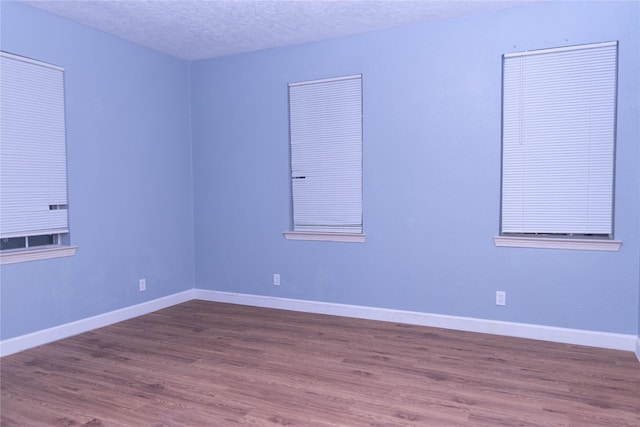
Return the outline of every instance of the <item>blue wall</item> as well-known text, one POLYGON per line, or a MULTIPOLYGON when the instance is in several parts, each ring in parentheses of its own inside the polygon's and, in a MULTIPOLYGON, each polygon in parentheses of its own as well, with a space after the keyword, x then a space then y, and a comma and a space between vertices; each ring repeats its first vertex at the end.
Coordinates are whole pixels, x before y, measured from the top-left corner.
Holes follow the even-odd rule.
POLYGON ((74 257, 1 266, 1 339, 7 339, 189 289, 198 288, 632 334, 639 330, 640 290, 640 84, 640 5, 636 2, 555 2, 531 5, 494 13, 192 63, 176 60, 18 3, 1 2, 1 49, 56 64, 66 68, 70 214, 72 243, 80 248, 74 257), (624 242, 617 253, 552 250, 496 248, 493 242, 499 224, 501 54, 508 52, 611 40, 620 40, 619 101, 616 188, 616 237, 624 242), (366 244, 286 241, 282 233, 290 228, 290 200, 287 83, 357 73, 364 74, 364 220, 366 244), (495 290, 507 291, 507 307, 495 306, 495 290), (137 292, 137 279, 147 277, 148 291, 137 292), (282 274, 281 287, 272 286, 272 273, 282 274))
POLYGON ((5 339, 103 313, 188 289, 193 288, 193 210, 190 137, 189 87, 189 64, 177 60, 18 3, 3 1, 1 5, 1 50, 52 63, 65 68, 70 223, 72 244, 79 247, 74 257, 5 265, 1 269, 1 338, 5 339), (138 292, 138 278, 147 278, 147 292, 138 292))
POLYGON ((640 155, 638 147, 640 104, 638 82, 640 57, 639 6, 638 2, 558 2, 527 6, 480 16, 431 23, 308 44, 192 63, 192 99, 196 265, 195 284, 198 288, 398 309, 631 334, 637 333, 639 291, 640 155), (612 40, 620 40, 616 205, 616 237, 624 242, 617 253, 558 250, 496 248, 492 237, 498 233, 500 180, 501 100, 501 57, 502 53, 612 40), (281 233, 290 229, 290 202, 287 82, 363 73, 364 101, 364 226, 367 239, 365 244, 286 241, 281 233), (495 290, 507 291, 507 307, 495 306, 495 290), (272 273, 281 273, 281 287, 272 286, 272 273))

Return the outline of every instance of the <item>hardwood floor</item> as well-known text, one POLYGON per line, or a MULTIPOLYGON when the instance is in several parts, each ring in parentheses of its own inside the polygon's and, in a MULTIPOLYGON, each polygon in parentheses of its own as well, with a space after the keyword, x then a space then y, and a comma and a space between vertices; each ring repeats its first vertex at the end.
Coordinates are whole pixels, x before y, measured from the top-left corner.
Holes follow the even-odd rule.
POLYGON ((346 426, 640 426, 640 365, 634 353, 415 326, 200 301, 192 301, 167 309, 10 356, 1 359, 1 426, 18 426, 346 426))

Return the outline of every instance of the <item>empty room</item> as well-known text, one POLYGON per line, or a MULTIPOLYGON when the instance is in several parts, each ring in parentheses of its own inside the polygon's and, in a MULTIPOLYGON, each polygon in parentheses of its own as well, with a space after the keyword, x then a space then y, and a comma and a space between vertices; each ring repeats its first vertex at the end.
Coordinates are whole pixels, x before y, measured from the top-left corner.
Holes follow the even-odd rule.
POLYGON ((640 426, 640 1, 384 1, 366 0, 252 1, 35 1, 1 0, 0 5, 0 426, 640 426))

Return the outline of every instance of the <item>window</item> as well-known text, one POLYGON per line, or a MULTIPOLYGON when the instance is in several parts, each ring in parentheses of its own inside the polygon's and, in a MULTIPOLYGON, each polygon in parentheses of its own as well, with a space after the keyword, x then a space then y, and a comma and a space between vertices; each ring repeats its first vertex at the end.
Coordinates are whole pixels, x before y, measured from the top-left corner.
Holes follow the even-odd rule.
POLYGON ((64 84, 63 69, 58 67, 0 51, 0 88, 2 92, 0 108, 0 260, 2 264, 62 256, 72 255, 76 248, 61 245, 68 235, 66 156, 64 101, 64 84))
POLYGON ((291 171, 291 180, 293 211, 293 232, 284 233, 288 239, 348 241, 364 241, 362 221, 362 79, 361 75, 289 84, 291 171))
POLYGON ((508 54, 503 56, 503 113, 501 219, 501 239, 496 237, 496 244, 510 246, 514 243, 531 242, 536 247, 548 244, 556 248, 560 244, 577 249, 617 250, 620 242, 613 242, 613 206, 617 60, 617 42, 602 43, 508 54))

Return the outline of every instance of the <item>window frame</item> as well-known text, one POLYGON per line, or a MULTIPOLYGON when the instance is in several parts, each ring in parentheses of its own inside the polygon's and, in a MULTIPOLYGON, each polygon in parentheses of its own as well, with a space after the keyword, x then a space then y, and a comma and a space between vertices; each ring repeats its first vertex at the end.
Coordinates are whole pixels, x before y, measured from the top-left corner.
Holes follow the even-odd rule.
POLYGON ((291 230, 284 233, 285 238, 289 240, 331 241, 338 242, 365 242, 363 224, 363 109, 362 74, 298 82, 289 84, 289 115, 291 183, 291 230), (343 190, 350 196, 355 196, 359 199, 350 199, 354 203, 346 203, 350 207, 344 207, 332 196, 324 198, 321 194, 332 194, 327 188, 343 190), (340 159, 345 161, 334 165, 335 155, 329 154, 336 145, 331 145, 328 150, 316 149, 310 141, 318 144, 339 142, 343 144, 340 159), (313 187, 308 175, 320 181, 327 178, 333 173, 346 177, 345 183, 331 179, 326 187, 313 187), (318 218, 324 215, 329 218, 328 222, 305 223, 304 220, 318 218), (332 164, 327 170, 319 170, 309 163, 332 164), (334 132, 341 131, 336 138, 327 138, 325 132, 334 132), (312 193, 305 193, 301 187, 308 184, 312 193), (319 205, 323 208, 319 212, 308 208, 319 205), (346 116, 336 114, 340 109, 346 109, 346 116), (353 220, 357 216, 357 222, 342 221, 346 218, 353 220), (301 203, 300 209, 296 210, 296 203, 301 203), (304 194, 312 194, 311 201, 304 194), (351 161, 358 169, 352 169, 351 161))
MULTIPOLYGON (((495 246, 561 249, 595 250, 612 251, 618 251, 622 242, 614 239, 613 234, 614 228, 615 156, 616 137, 615 132, 617 111, 617 66, 618 44, 617 40, 610 42, 605 42, 530 51, 512 53, 503 55, 502 104, 502 139, 501 150, 502 154, 501 159, 501 185, 499 235, 494 237, 495 246), (549 214, 545 212, 542 216, 529 216, 529 213, 518 213, 517 216, 511 216, 511 211, 505 218, 505 173, 505 167, 511 168, 518 164, 513 162, 513 158, 509 157, 509 163, 505 163, 505 144, 508 142, 513 145, 514 135, 523 138, 524 132, 531 132, 531 129, 541 130, 543 126, 533 125, 525 131, 524 127, 532 118, 522 118, 522 112, 528 105, 522 104, 526 98, 521 98, 522 94, 518 95, 514 95, 518 89, 522 91, 524 79, 532 79, 525 82, 532 81, 531 86, 525 86, 530 90, 541 81, 536 79, 550 79, 548 80, 542 80, 548 88, 550 84, 559 82, 559 76, 572 78, 571 82, 575 82, 580 81, 578 77, 574 77, 568 74, 572 67, 561 68, 563 74, 555 74, 545 70, 537 73, 539 74, 519 74, 514 78, 510 76, 508 80, 505 74, 506 60, 514 61, 531 56, 536 59, 535 55, 544 59, 546 54, 546 58, 550 58, 548 55, 559 54, 547 60, 553 61, 557 59, 562 60, 577 52, 578 56, 582 51, 588 53, 587 49, 599 49, 606 54, 607 50, 613 48, 615 56, 613 63, 606 63, 607 68, 613 66, 613 80, 601 80, 613 86, 613 93, 609 92, 605 92, 606 96, 613 97, 612 102, 611 110, 605 110, 612 114, 611 121, 607 122, 612 127, 609 141, 606 137, 602 140, 607 148, 610 151, 602 164, 607 165, 607 161, 611 162, 611 169, 606 170, 606 175, 603 182, 610 180, 610 188, 606 194, 610 199, 610 204, 605 212, 609 214, 609 218, 608 233, 598 231, 597 233, 589 232, 588 227, 581 232, 577 232, 571 229, 574 225, 565 228, 549 214), (512 121, 514 111, 521 115, 519 120, 520 126, 515 134, 513 130, 509 128, 509 137, 505 136, 507 123, 505 109, 508 109, 512 121), (523 221, 527 220, 532 221, 543 221, 543 223, 555 224, 535 230, 537 226, 525 225, 521 225, 522 229, 513 226, 513 220, 518 218, 523 221), (517 99, 518 106, 515 110, 511 104, 507 108, 506 88, 508 83, 511 84, 515 82, 519 82, 519 86, 509 88, 509 100, 517 99), (509 231, 505 231, 505 220, 511 220, 509 231), (557 229, 551 229, 557 227, 557 229)), ((551 107, 557 111, 559 105, 564 108, 568 105, 568 101, 563 98, 560 104, 555 103, 551 104, 545 99, 541 107, 533 103, 530 111, 535 115, 537 111, 543 111, 551 107)), ((545 151, 541 158, 537 151, 533 160, 527 157, 523 157, 523 162, 540 162, 542 158, 546 158, 546 165, 560 164, 561 160, 554 161, 553 155, 549 152, 545 151)), ((533 173, 534 169, 529 169, 529 167, 540 167, 532 163, 522 163, 529 166, 516 166, 516 174, 533 173)), ((514 201, 521 197, 525 198, 527 193, 518 193, 514 199, 510 199, 510 209, 513 211, 514 201)), ((523 177, 529 185, 540 185, 540 181, 532 180, 523 177)), ((508 188, 511 192, 514 188, 512 175, 511 174, 508 188)), ((561 129, 565 130, 570 129, 570 125, 563 125, 561 129)), ((539 149, 543 146, 531 145, 532 149, 539 149)), ((550 199, 546 198, 540 203, 550 203, 550 199)), ((581 153, 590 149, 580 148, 581 153)), ((554 129, 551 123, 548 127, 544 121, 546 130, 550 126, 554 129)), ((551 147, 550 140, 544 143, 551 147)), ((592 178, 587 178, 586 183, 590 183, 592 178)), ((591 87, 589 87, 587 94, 591 94, 591 87)), ((544 140, 550 138, 545 133, 544 140)), ((590 65, 591 67, 594 60, 592 56, 590 65)), ((587 167, 591 167, 591 161, 590 159, 587 167)), ((608 206, 600 202, 599 206, 608 206)), ((576 92, 583 96, 583 92, 576 92)), ((578 68, 578 72, 583 71, 582 69, 578 68)), ((598 226, 604 231, 603 226, 598 226)), ((577 116, 579 113, 571 113, 577 116)), ((540 169, 544 171, 545 166, 540 169)), ((564 206, 571 206, 569 203, 564 206)), ((521 203, 525 203, 524 198, 521 203)), ((545 179, 548 176, 543 175, 545 179)), ((572 59, 565 59, 569 61, 572 59)))
MULTIPOLYGON (((10 122, 13 116, 3 114, 2 123, 16 123, 6 132, 20 141, 27 140, 31 142, 24 151, 15 148, 17 144, 7 145, 3 148, 18 157, 9 157, 9 161, 22 166, 8 169, 6 177, 18 181, 13 191, 20 195, 24 188, 36 191, 36 199, 15 199, 5 194, 1 198, 13 206, 23 206, 24 200, 28 200, 29 207, 34 200, 39 200, 37 211, 30 210, 35 222, 20 220, 16 213, 22 212, 13 208, 9 209, 9 223, 5 223, 8 229, 3 230, 0 239, 6 240, 20 238, 24 239, 20 247, 0 249, 0 265, 75 255, 77 247, 69 245, 67 164, 64 77, 64 68, 0 50, 1 60, 17 77, 16 70, 25 70, 17 79, 4 81, 3 84, 16 84, 7 88, 15 91, 13 96, 5 100, 18 111, 24 111, 16 116, 16 122, 10 122), (38 97, 38 104, 29 103, 28 99, 24 102, 14 94, 31 93, 33 98, 33 89, 29 92, 22 92, 25 88, 42 86, 54 82, 51 92, 38 97), (47 183, 46 187, 54 189, 49 197, 42 196, 42 185, 32 187, 23 180, 29 170, 36 170, 47 183), (27 120, 47 124, 36 133, 29 130, 28 137, 20 123, 27 120), (30 150, 43 154, 37 157, 36 163, 25 161, 30 150), (43 237, 51 238, 52 244, 31 244, 30 240, 38 240, 43 237), (48 166, 54 175, 40 173, 41 163, 48 166), (47 135, 51 128, 55 136, 42 139, 43 134, 47 135), (24 165, 26 173, 18 172, 24 165), (49 140, 56 141, 52 146, 48 145, 49 140), (50 108, 52 113, 42 114, 50 108), (56 183, 52 187, 51 180, 56 183)), ((3 188, 11 194, 10 186, 3 188)), ((6 78, 11 79, 11 73, 6 78)))

